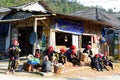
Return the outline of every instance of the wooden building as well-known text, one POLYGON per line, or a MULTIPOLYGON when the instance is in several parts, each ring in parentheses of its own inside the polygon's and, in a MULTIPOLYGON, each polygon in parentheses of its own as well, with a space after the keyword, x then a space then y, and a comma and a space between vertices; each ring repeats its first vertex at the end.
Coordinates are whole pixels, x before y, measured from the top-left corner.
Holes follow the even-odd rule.
POLYGON ((11 11, 6 11, 8 14, 1 18, 0 22, 1 26, 0 27, 2 31, 2 25, 4 25, 4 28, 7 28, 8 33, 0 38, 0 46, 0 50, 4 50, 5 51, 10 45, 11 40, 15 39, 15 38, 19 40, 20 46, 22 50, 21 55, 26 55, 34 53, 33 49, 34 51, 37 42, 38 42, 41 48, 41 50, 44 50, 50 45, 54 46, 57 50, 62 47, 69 48, 72 44, 76 45, 77 49, 78 49, 82 51, 88 43, 92 45, 92 49, 95 54, 99 52, 99 40, 98 40, 102 34, 102 30, 104 27, 111 28, 113 27, 110 24, 103 22, 87 18, 79 16, 69 15, 67 15, 55 13, 45 4, 41 1, 36 1, 38 2, 34 2, 20 6, 17 7, 7 8, 11 11), (6 42, 3 44, 1 41, 4 37, 6 42), (6 24, 8 25, 5 25, 6 24), (3 45, 5 46, 2 46, 3 45))

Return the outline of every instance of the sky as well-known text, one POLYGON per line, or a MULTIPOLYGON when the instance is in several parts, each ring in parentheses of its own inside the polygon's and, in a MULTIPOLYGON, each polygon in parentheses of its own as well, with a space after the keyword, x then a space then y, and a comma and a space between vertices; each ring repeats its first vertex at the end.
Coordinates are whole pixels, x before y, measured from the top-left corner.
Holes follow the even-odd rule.
POLYGON ((120 10, 120 0, 78 0, 76 1, 86 6, 100 6, 107 10, 110 9, 111 9, 116 12, 119 12, 120 10))

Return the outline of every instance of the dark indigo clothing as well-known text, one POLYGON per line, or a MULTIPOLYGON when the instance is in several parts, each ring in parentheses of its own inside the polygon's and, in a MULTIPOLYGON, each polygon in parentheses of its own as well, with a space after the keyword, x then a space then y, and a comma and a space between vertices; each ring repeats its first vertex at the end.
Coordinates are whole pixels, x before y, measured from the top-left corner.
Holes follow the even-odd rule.
POLYGON ((66 56, 68 61, 71 61, 71 55, 70 57, 72 50, 70 49, 69 48, 65 54, 65 56, 66 56))
POLYGON ((67 60, 71 62, 73 58, 77 58, 77 52, 75 53, 74 54, 72 50, 75 50, 73 49, 68 49, 66 53, 65 54, 66 58, 67 56, 67 60))
POLYGON ((111 68, 112 70, 113 68, 113 64, 109 59, 108 61, 107 57, 103 56, 102 58, 104 66, 110 66, 111 68))
POLYGON ((91 68, 96 68, 97 71, 103 71, 103 67, 102 60, 98 57, 99 58, 93 57, 91 60, 91 68))
POLYGON ((19 47, 20 46, 17 46, 11 45, 8 49, 9 56, 10 60, 9 61, 8 70, 12 69, 16 69, 18 65, 19 53, 21 51, 19 47))
POLYGON ((11 45, 8 49, 9 53, 9 58, 12 59, 17 60, 19 58, 19 54, 20 50, 19 52, 20 47, 18 46, 11 45))
POLYGON ((43 60, 42 67, 42 72, 51 72, 52 70, 52 65, 51 61, 49 61, 45 60, 44 62, 43 60))

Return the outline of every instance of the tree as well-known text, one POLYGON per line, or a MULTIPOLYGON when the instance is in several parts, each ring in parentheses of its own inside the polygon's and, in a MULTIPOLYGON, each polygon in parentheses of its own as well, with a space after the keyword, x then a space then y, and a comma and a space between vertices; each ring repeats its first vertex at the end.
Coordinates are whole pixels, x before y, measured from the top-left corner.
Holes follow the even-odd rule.
POLYGON ((110 13, 113 13, 114 12, 113 9, 109 8, 111 9, 108 9, 109 14, 110 13))

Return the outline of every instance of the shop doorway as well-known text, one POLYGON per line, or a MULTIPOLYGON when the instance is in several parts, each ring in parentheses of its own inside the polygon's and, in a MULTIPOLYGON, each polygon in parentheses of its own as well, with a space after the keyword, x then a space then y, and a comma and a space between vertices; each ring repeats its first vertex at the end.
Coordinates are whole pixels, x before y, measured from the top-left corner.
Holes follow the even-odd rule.
POLYGON ((89 43, 91 46, 91 36, 87 35, 82 35, 82 48, 85 48, 89 43))
POLYGON ((34 47, 30 44, 29 40, 29 36, 30 34, 33 30, 33 28, 31 27, 27 28, 21 28, 17 31, 19 31, 18 35, 18 37, 19 35, 18 40, 20 44, 21 51, 20 55, 22 56, 25 55, 32 54, 32 47, 34 47))

